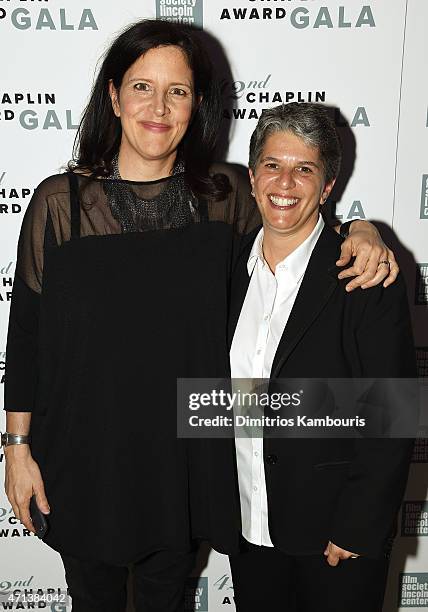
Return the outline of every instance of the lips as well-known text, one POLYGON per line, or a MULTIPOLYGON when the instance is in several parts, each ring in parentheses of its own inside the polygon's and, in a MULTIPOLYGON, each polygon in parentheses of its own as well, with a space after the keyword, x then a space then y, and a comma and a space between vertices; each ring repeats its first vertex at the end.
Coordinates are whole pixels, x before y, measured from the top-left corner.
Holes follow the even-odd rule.
POLYGON ((171 129, 171 126, 165 124, 152 122, 142 122, 142 126, 146 129, 153 132, 162 133, 167 131, 171 129))
POLYGON ((286 210, 294 208, 298 203, 300 199, 293 197, 285 197, 272 194, 268 196, 272 207, 279 210, 286 210))

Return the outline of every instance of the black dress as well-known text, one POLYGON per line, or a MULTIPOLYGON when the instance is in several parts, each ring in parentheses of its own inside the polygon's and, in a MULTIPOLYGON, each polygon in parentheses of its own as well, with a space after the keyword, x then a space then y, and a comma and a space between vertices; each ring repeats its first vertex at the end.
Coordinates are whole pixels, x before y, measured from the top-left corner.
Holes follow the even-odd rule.
POLYGON ((40 467, 51 509, 50 528, 45 540, 54 549, 75 557, 122 565, 137 560, 150 551, 162 549, 188 550, 193 538, 207 539, 221 552, 233 552, 238 542, 239 526, 233 442, 224 440, 187 441, 176 437, 176 378, 181 377, 220 377, 228 375, 227 327, 229 280, 237 240, 260 222, 245 178, 224 163, 211 170, 228 176, 232 188, 225 202, 190 201, 187 217, 177 226, 168 222, 152 224, 144 215, 138 219, 139 198, 150 198, 155 202, 175 177, 148 183, 94 179, 81 175, 62 174, 49 177, 38 187, 26 211, 20 236, 8 334, 5 410, 31 412, 32 455, 40 467), (117 211, 124 193, 136 203, 132 210, 139 231, 131 231, 117 211))

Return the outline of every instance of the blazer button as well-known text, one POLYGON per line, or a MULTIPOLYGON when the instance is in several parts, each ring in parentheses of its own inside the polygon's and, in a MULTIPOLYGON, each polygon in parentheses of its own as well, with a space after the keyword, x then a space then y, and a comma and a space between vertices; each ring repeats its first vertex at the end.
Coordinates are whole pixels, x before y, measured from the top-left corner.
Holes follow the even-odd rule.
POLYGON ((267 455, 266 460, 266 461, 269 465, 273 465, 277 463, 278 459, 277 455, 273 454, 269 454, 271 455, 267 455))

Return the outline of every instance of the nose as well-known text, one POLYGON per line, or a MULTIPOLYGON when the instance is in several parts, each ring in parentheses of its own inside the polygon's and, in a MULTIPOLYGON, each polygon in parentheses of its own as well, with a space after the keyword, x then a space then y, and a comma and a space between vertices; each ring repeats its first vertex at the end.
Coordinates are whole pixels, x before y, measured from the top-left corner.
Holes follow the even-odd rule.
POLYGON ((165 96, 162 91, 155 91, 152 100, 152 105, 154 114, 158 117, 162 117, 169 113, 169 107, 165 96))
POLYGON ((294 188, 296 184, 293 172, 293 169, 289 168, 283 168, 278 176, 277 180, 281 188, 285 190, 294 188))

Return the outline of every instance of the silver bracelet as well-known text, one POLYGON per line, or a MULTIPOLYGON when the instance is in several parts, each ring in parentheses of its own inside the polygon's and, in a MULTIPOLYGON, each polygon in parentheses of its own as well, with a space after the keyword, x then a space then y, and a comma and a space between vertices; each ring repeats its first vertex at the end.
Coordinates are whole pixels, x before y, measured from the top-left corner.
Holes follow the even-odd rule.
POLYGON ((28 435, 13 434, 13 433, 6 432, 4 433, 0 433, 0 448, 9 446, 14 445, 29 444, 30 440, 30 436, 28 435))

